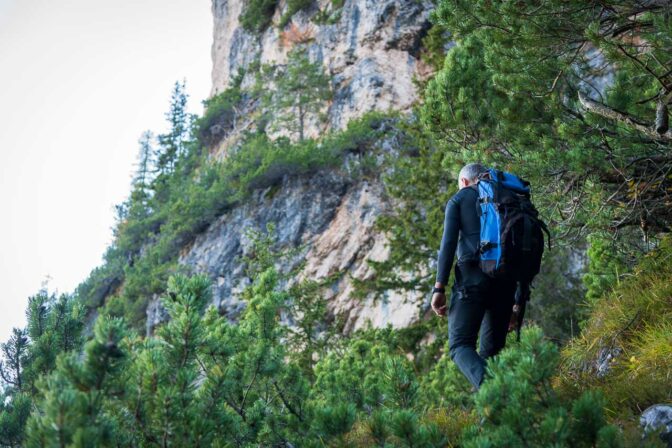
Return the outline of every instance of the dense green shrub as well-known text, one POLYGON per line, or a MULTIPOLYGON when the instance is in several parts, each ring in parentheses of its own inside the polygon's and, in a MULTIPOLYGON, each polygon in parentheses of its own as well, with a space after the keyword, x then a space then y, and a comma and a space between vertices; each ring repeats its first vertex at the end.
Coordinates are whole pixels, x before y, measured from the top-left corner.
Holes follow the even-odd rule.
POLYGON ((313 139, 293 144, 287 139, 283 138, 273 141, 264 134, 250 136, 237 152, 231 155, 226 167, 227 173, 232 182, 243 191, 247 191, 279 184, 284 176, 288 176, 312 173, 321 167, 334 166, 339 160, 338 155, 321 149, 313 139))
POLYGON ((52 302, 43 297, 31 301, 28 334, 32 336, 26 359, 30 360, 19 373, 33 372, 33 386, 23 391, 11 387, 0 407, 0 423, 4 439, 33 446, 49 446, 56 443, 84 446, 165 444, 178 446, 259 445, 390 447, 500 446, 623 447, 621 431, 607 423, 602 393, 588 390, 575 397, 556 393, 553 383, 560 357, 556 346, 544 338, 539 327, 525 327, 519 344, 511 338, 506 349, 488 362, 488 378, 476 395, 445 352, 434 364, 420 370, 410 354, 421 353, 422 329, 363 329, 347 337, 332 335, 325 339, 326 307, 318 291, 329 284, 307 282, 285 289, 279 288, 292 273, 280 274, 273 265, 292 253, 273 250, 273 225, 267 228, 268 233, 251 232, 252 250, 245 261, 248 276, 254 281, 241 294, 247 305, 238 322, 230 322, 211 305, 210 280, 205 276, 170 275, 162 301, 171 318, 151 336, 141 339, 119 319, 102 314, 96 321, 91 339, 81 349, 76 347, 83 318, 75 301, 52 302), (63 346, 62 354, 50 350, 55 344, 63 346), (281 319, 296 323, 294 328, 280 324, 281 319), (46 345, 32 343, 45 337, 51 342, 46 345))
POLYGON ((249 0, 244 3, 243 11, 239 18, 242 26, 248 31, 258 33, 262 32, 270 25, 273 15, 278 4, 278 0, 249 0))
POLYGON ((240 87, 245 73, 241 68, 237 75, 233 77, 228 88, 221 92, 203 101, 204 111, 203 116, 196 119, 195 122, 197 139, 206 146, 211 147, 224 137, 227 133, 234 129, 237 121, 240 117, 241 112, 240 108, 246 94, 240 87))
POLYGON ((25 441, 25 426, 36 398, 40 396, 39 388, 44 376, 57 369, 59 354, 80 350, 84 325, 84 308, 77 298, 63 293, 57 297, 55 293, 50 293, 44 288, 28 299, 27 320, 27 327, 23 329, 15 328, 9 340, 1 345, 0 366, 0 446, 21 446, 25 441))
POLYGON ((587 289, 586 298, 589 303, 593 302, 601 297, 611 289, 619 281, 621 277, 629 271, 628 266, 632 263, 629 263, 619 244, 612 236, 605 232, 596 232, 588 236, 589 246, 587 252, 589 263, 589 271, 582 277, 587 289))
POLYGON ((331 132, 319 140, 309 139, 293 143, 287 138, 282 137, 275 140, 270 140, 266 134, 250 134, 236 151, 230 155, 223 165, 224 177, 241 193, 278 184, 286 176, 310 174, 321 168, 336 168, 342 163, 344 155, 353 152, 360 154, 373 150, 376 144, 387 131, 386 122, 389 118, 379 113, 371 113, 357 120, 352 120, 344 131, 331 132))
POLYGON ((506 348, 488 364, 489 379, 485 381, 475 398, 476 411, 485 419, 479 429, 471 428, 466 431, 464 447, 502 447, 547 446, 568 447, 621 446, 616 428, 608 427, 603 413, 604 403, 601 394, 588 391, 571 403, 563 402, 552 387, 552 379, 557 369, 560 358, 557 346, 543 339, 542 331, 537 327, 531 327, 522 332, 520 346, 506 348))
POLYGON ((291 300, 286 293, 277 289, 278 273, 267 263, 273 259, 262 258, 254 282, 245 292, 247 306, 239 324, 231 324, 210 305, 210 283, 206 276, 170 276, 163 302, 171 318, 153 337, 141 341, 125 328, 122 321, 103 316, 97 320, 93 339, 86 343, 82 357, 66 356, 59 360, 58 367, 42 384, 43 398, 39 405, 42 412, 34 414, 28 425, 29 443, 42 444, 57 440, 86 446, 152 444, 159 439, 176 446, 211 445, 217 441, 238 444, 258 443, 268 445, 298 440, 302 435, 301 428, 308 429, 310 408, 305 406, 309 390, 297 364, 284 362, 286 351, 281 339, 288 329, 279 325, 279 311, 291 300))

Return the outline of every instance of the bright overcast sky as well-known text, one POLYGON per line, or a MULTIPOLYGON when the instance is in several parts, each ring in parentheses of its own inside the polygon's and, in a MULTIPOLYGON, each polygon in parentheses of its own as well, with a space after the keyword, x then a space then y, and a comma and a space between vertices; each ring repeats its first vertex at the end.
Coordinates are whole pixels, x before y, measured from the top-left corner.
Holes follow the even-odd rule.
POLYGON ((47 278, 49 292, 71 292, 102 260, 103 253, 111 241, 115 205, 127 198, 137 155, 138 139, 144 130, 163 131, 172 87, 176 80, 186 79, 191 109, 199 115, 210 88, 212 21, 209 0, 0 0, 0 258, 0 342, 5 341, 14 326, 24 327, 27 298, 36 293, 47 278))

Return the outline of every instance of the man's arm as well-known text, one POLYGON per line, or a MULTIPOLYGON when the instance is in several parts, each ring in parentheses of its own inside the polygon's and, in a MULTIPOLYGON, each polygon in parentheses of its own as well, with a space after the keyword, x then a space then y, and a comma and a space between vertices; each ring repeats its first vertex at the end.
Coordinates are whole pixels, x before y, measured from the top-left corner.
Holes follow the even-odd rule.
POLYGON ((438 258, 438 266, 435 287, 444 287, 447 283, 454 258, 458 240, 459 234, 460 213, 459 202, 453 197, 448 202, 445 209, 444 228, 438 258))

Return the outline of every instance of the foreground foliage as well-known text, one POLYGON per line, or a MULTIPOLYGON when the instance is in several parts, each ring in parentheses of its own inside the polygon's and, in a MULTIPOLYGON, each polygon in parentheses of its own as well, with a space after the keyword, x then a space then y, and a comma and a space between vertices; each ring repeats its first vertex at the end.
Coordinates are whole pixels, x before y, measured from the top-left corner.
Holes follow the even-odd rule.
POLYGON ((40 385, 44 377, 55 369, 60 354, 72 352, 81 348, 84 317, 84 307, 70 296, 64 294, 57 296, 43 288, 39 293, 29 298, 26 314, 28 324, 26 329, 15 328, 9 340, 1 345, 2 354, 0 364, 0 446, 19 446, 24 439, 25 426, 30 413, 33 409, 33 403, 40 395, 40 385))
MULTIPOLYGON (((631 442, 637 416, 609 416, 617 404, 613 383, 601 384, 579 377, 570 394, 561 381, 568 369, 558 365, 573 358, 563 353, 534 326, 526 327, 518 344, 511 333, 506 349, 488 363, 488 379, 476 395, 446 353, 446 341, 438 340, 439 349, 428 359, 409 357, 429 348, 408 330, 370 329, 344 337, 325 331, 326 308, 308 296, 315 290, 308 285, 281 289, 282 276, 272 264, 281 255, 270 250, 272 238, 257 234, 248 264, 253 281, 243 294, 247 305, 238 323, 230 322, 211 305, 210 282, 205 276, 171 276, 162 301, 172 318, 152 336, 142 339, 119 318, 101 315, 96 322, 91 339, 80 349, 65 348, 33 382, 34 388, 21 389, 11 384, 0 417, 4 445, 55 446, 60 444, 78 446, 260 446, 304 446, 477 447, 556 446, 617 447, 626 444, 623 432, 609 421, 624 425, 631 442), (293 321, 298 325, 289 327, 281 322, 293 321)), ((664 372, 657 369, 636 369, 637 381, 652 385, 637 392, 648 400, 665 399, 664 372)), ((78 315, 76 301, 66 300, 67 317, 51 322, 58 328, 71 328, 78 315)), ((669 320, 669 303, 640 316, 653 327, 656 318, 669 320)), ((42 366, 38 339, 26 339, 24 353, 32 353, 32 362, 42 366)), ((669 247, 642 263, 642 270, 663 264, 669 256, 669 247)), ((624 291, 634 290, 657 274, 645 275, 624 291)), ((603 322, 605 311, 594 311, 594 322, 603 322)), ((663 351, 653 364, 659 367, 667 356, 663 351)), ((28 326, 34 328, 39 316, 33 315, 28 326)), ((58 302, 52 304, 49 313, 58 313, 58 302)), ((32 371, 25 363, 18 375, 32 371)), ((593 331, 589 325, 584 331, 585 338, 593 331)))

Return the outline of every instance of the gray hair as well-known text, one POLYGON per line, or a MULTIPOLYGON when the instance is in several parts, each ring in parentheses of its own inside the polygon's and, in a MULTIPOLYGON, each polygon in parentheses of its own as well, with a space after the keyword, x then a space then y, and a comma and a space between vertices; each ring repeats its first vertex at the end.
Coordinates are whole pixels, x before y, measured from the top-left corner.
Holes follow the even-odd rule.
POLYGON ((459 174, 458 179, 465 178, 471 182, 475 182, 480 174, 486 171, 485 167, 479 163, 471 163, 466 165, 460 170, 459 174))

